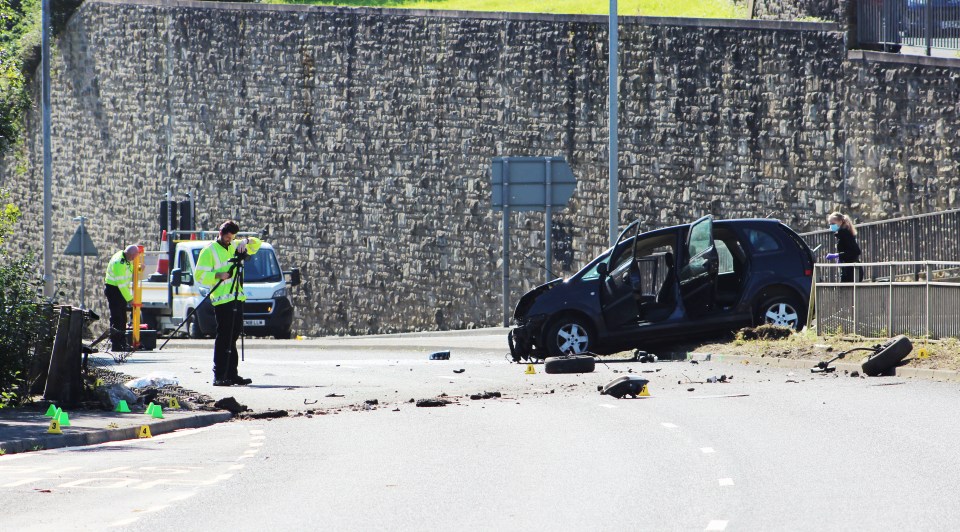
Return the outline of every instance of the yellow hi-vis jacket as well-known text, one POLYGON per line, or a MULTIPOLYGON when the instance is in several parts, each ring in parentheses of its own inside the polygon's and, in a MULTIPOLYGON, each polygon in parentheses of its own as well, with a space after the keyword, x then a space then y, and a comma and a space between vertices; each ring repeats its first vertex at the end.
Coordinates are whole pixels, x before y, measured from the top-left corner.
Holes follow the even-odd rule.
POLYGON ((118 287, 125 300, 129 302, 133 299, 133 293, 131 288, 133 273, 133 265, 125 258, 123 249, 114 254, 108 263, 104 284, 118 287))
MULTIPOLYGON (((200 283, 212 288, 218 281, 215 274, 229 271, 233 265, 229 260, 235 256, 238 239, 235 238, 227 249, 217 241, 212 242, 201 251, 198 258, 195 273, 200 283)), ((223 281, 210 295, 211 304, 215 306, 227 303, 236 299, 240 301, 246 301, 242 285, 234 287, 233 278, 223 281), (232 288, 238 290, 235 298, 232 288)), ((248 239, 247 252, 251 255, 256 254, 261 245, 261 240, 254 237, 245 237, 248 239)))

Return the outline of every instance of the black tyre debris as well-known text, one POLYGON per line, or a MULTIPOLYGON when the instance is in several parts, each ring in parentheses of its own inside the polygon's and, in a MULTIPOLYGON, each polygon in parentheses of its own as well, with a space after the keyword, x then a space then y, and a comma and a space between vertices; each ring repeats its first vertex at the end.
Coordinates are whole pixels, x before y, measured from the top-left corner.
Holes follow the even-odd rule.
POLYGON ((578 373, 589 373, 594 371, 595 367, 595 360, 592 356, 586 355, 572 355, 561 357, 550 357, 545 359, 544 366, 545 372, 549 374, 578 373))
POLYGON ((612 381, 603 387, 599 387, 601 395, 609 395, 619 399, 627 395, 629 395, 635 398, 641 393, 643 389, 650 381, 637 376, 622 376, 612 381))
POLYGON ((912 343, 906 336, 900 335, 890 340, 881 346, 877 353, 862 364, 863 373, 869 376, 878 376, 894 370, 899 364, 912 350, 912 343))

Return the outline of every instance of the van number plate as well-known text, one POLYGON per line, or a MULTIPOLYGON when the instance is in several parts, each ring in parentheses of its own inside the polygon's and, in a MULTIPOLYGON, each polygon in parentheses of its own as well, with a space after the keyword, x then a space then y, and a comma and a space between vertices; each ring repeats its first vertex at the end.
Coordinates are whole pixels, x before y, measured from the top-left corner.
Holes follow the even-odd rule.
POLYGON ((264 326, 265 324, 265 320, 259 319, 261 320, 244 320, 244 326, 264 326))

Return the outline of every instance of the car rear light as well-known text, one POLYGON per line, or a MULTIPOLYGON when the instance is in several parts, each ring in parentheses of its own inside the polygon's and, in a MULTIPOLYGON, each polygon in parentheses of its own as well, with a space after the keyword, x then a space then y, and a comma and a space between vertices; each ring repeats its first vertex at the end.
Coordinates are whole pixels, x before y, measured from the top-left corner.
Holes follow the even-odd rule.
POLYGON ((810 277, 808 276, 812 276, 813 272, 811 269, 805 269, 804 271, 804 275, 810 277))

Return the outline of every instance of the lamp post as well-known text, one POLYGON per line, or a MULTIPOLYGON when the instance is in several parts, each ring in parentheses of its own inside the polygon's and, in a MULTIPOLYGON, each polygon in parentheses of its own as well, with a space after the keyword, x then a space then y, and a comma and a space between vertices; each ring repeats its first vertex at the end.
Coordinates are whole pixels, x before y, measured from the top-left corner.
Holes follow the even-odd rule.
POLYGON ((618 69, 618 31, 617 0, 610 0, 609 15, 609 95, 608 99, 609 113, 609 237, 611 246, 615 245, 618 234, 618 223, 619 219, 618 204, 618 69))
POLYGON ((54 276, 52 270, 52 151, 51 143, 50 83, 50 0, 42 0, 41 4, 42 44, 42 98, 43 178, 43 296, 48 300, 52 300, 54 293, 54 276))

